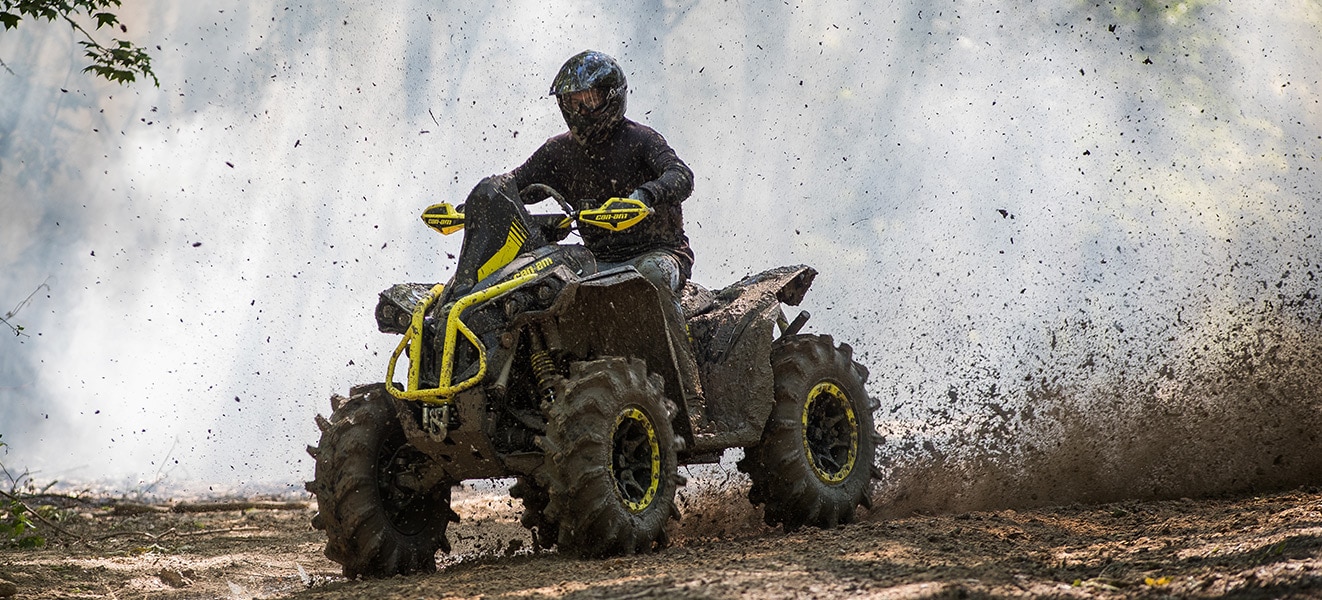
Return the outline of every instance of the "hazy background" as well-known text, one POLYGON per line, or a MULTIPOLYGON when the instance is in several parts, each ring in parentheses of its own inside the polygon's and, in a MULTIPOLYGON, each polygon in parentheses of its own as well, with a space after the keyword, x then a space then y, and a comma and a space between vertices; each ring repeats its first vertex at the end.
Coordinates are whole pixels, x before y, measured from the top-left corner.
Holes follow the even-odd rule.
POLYGON ((216 1, 126 3, 121 15, 131 38, 151 50, 161 85, 116 86, 90 78, 69 28, 28 21, 0 39, 0 157, 0 315, 36 293, 12 319, 26 334, 0 329, 0 431, 10 446, 0 459, 10 470, 31 468, 37 480, 97 482, 128 492, 156 484, 216 492, 299 489, 312 470, 302 447, 319 436, 311 417, 353 384, 381 380, 396 338, 376 332, 371 312, 378 291, 396 282, 445 280, 460 242, 425 229, 417 215, 431 202, 460 200, 482 176, 511 169, 564 125, 545 90, 563 60, 588 47, 619 58, 630 81, 629 116, 659 129, 696 173, 696 191, 685 207, 698 280, 714 288, 770 266, 807 262, 822 271, 804 307, 814 312, 809 328, 853 345, 870 372, 888 480, 877 492, 894 507, 957 508, 1210 493, 1322 481, 1322 338, 1316 279, 1322 254, 1322 4, 1317 1, 1127 0, 830 2, 829 7, 711 0, 622 3, 518 2, 499 8, 440 8, 429 2, 256 3, 216 1))

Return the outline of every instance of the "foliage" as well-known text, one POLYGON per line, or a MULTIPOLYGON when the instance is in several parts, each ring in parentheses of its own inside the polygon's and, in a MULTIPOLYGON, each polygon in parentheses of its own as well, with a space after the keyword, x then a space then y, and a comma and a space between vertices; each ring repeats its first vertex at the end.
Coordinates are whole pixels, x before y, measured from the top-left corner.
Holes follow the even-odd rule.
MULTIPOLYGON (((51 506, 42 506, 34 511, 22 502, 18 494, 21 481, 29 478, 24 474, 15 479, 0 461, 0 471, 11 481, 11 493, 0 492, 0 547, 11 546, 22 548, 38 548, 45 545, 46 539, 37 532, 37 522, 33 520, 34 515, 38 520, 47 520, 59 517, 57 509, 51 506)), ((0 448, 7 446, 0 434, 0 448)))
MULTIPOLYGON (((39 548, 45 545, 46 540, 43 536, 36 532, 37 528, 31 514, 20 500, 5 497, 0 499, 0 546, 12 546, 20 548, 39 548)), ((55 507, 49 506, 43 506, 38 509, 38 513, 49 512, 42 517, 54 516, 55 507)))
POLYGON ((109 81, 124 84, 134 82, 138 76, 149 77, 158 88, 159 82, 151 67, 151 58, 143 48, 128 41, 114 38, 107 44, 102 44, 74 18, 84 14, 95 22, 94 30, 98 31, 107 26, 112 32, 117 26, 121 32, 127 32, 127 27, 120 23, 117 15, 110 11, 120 6, 120 0, 0 0, 0 22, 6 30, 16 28, 23 18, 42 19, 49 21, 63 20, 86 39, 77 42, 86 50, 84 54, 91 62, 83 71, 92 73, 109 81))

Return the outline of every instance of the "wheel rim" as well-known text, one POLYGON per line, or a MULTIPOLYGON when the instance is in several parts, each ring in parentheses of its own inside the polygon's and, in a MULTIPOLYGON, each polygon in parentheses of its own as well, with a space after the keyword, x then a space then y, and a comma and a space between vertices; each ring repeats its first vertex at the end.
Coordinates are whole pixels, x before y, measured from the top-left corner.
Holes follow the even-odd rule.
POLYGON ((611 471, 614 479, 617 494, 622 503, 632 513, 642 512, 651 505, 660 487, 661 471, 661 456, 659 442, 652 422, 642 410, 630 407, 626 409, 617 417, 613 439, 611 471))
POLYGON ((858 450, 858 429, 857 418, 847 395, 837 385, 822 381, 811 390, 803 407, 802 418, 803 443, 808 462, 817 477, 825 483, 834 484, 844 481, 854 469, 858 450))
POLYGON ((378 464, 377 486, 383 508, 392 526, 404 535, 417 535, 426 528, 428 521, 428 496, 420 491, 421 475, 418 468, 426 459, 425 455, 411 446, 402 444, 384 444, 378 464))

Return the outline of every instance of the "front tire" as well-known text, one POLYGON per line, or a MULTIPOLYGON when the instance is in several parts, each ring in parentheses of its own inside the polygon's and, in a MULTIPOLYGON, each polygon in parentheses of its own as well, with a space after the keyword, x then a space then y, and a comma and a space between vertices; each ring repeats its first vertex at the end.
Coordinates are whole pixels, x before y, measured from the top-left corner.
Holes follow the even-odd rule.
POLYGON ((349 399, 337 404, 329 422, 318 415, 318 424, 323 430, 319 445, 308 449, 315 459, 315 479, 306 488, 317 496, 319 512, 312 525, 327 532, 326 557, 340 564, 347 579, 388 577, 398 574, 429 573, 436 571, 435 555, 438 550, 451 550, 445 533, 449 522, 459 521, 450 506, 451 484, 444 483, 417 490, 428 458, 407 443, 393 400, 382 384, 356 388, 349 399))
POLYGON ((683 483, 677 472, 676 451, 680 441, 673 432, 671 420, 676 410, 674 404, 663 397, 661 377, 648 374, 645 363, 636 359, 610 358, 571 364, 570 376, 557 384, 556 402, 548 408, 548 432, 542 443, 546 456, 545 483, 549 498, 545 517, 558 525, 558 545, 562 551, 589 558, 646 552, 668 544, 664 529, 668 518, 678 514, 673 502, 677 487, 683 483))
POLYGON ((782 525, 787 532, 807 524, 828 529, 854 520, 854 507, 867 503, 876 450, 871 401, 864 390, 867 371, 852 360, 852 350, 848 345, 836 346, 830 336, 796 335, 775 344, 771 355, 776 403, 759 445, 749 448, 737 467, 751 476, 752 484, 748 497, 753 504, 764 504, 764 521, 771 526, 782 525))
POLYGON ((549 494, 530 477, 519 477, 516 483, 510 490, 511 497, 522 500, 523 508, 520 520, 522 525, 529 530, 534 543, 534 547, 546 550, 550 549, 558 542, 558 525, 545 514, 549 503, 549 494))

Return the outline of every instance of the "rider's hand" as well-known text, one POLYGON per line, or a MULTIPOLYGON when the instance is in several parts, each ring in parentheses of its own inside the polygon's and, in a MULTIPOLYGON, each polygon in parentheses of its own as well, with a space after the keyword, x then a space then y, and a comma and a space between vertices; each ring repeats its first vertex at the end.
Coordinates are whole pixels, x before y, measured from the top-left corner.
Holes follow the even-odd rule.
POLYGON ((647 208, 652 208, 652 198, 650 193, 646 190, 642 188, 638 188, 631 193, 627 198, 641 201, 647 208))

